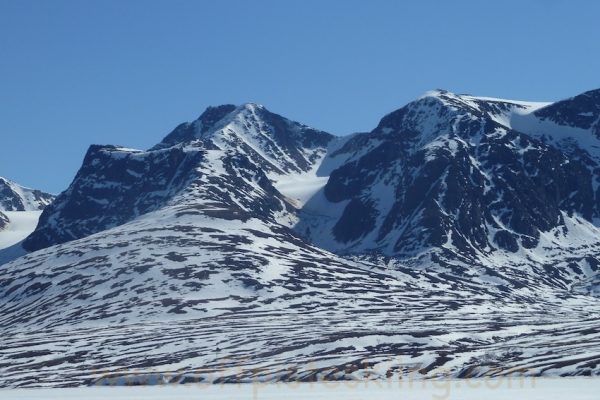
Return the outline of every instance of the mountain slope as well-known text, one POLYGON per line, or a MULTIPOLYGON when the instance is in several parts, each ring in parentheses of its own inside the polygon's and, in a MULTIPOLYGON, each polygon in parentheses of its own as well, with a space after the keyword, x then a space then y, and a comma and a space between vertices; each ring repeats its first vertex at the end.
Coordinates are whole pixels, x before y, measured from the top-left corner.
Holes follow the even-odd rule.
POLYGON ((1 212, 0 213, 0 230, 4 229, 8 223, 9 221, 7 216, 1 212))
MULTIPOLYGON (((332 250, 358 252, 375 251, 392 256, 409 257, 438 248, 448 248, 462 254, 486 255, 498 249, 510 252, 538 248, 541 234, 560 226, 565 226, 564 213, 571 217, 575 215, 591 224, 599 217, 600 199, 598 189, 599 169, 594 152, 582 147, 565 146, 559 141, 544 140, 544 135, 537 132, 531 133, 511 128, 512 115, 516 115, 521 129, 523 119, 543 105, 456 95, 442 91, 434 92, 386 116, 374 131, 356 136, 337 152, 348 156, 348 161, 333 171, 324 189, 324 195, 329 202, 339 205, 344 211, 336 218, 328 220, 307 216, 298 228, 301 232, 309 226, 314 242, 332 250), (332 232, 335 240, 318 236, 323 232, 332 232)), ((548 113, 549 107, 536 111, 548 113)))
POLYGON ((153 212, 118 227, 31 254, 4 266, 0 278, 0 318, 4 348, 0 357, 3 368, 2 386, 70 385, 126 382, 195 381, 310 380, 318 376, 330 379, 353 379, 363 377, 397 379, 404 374, 419 371, 414 377, 455 376, 503 375, 514 370, 533 374, 558 375, 598 374, 595 364, 600 358, 593 350, 598 344, 598 300, 550 285, 542 277, 513 270, 467 275, 455 269, 441 270, 433 266, 420 271, 397 264, 347 260, 300 241, 289 231, 254 218, 244 220, 205 215, 202 208, 188 202, 153 212))
POLYGON ((280 175, 307 172, 323 156, 324 150, 334 137, 326 132, 319 131, 294 121, 289 120, 269 111, 261 105, 248 103, 241 106, 225 105, 217 107, 210 107, 194 122, 181 124, 152 149, 158 149, 197 139, 209 139, 220 149, 234 149, 238 152, 245 154, 269 175, 280 175))
MULTIPOLYGON (((23 240, 35 230, 41 213, 41 211, 7 211, 0 214, 0 265, 4 260, 5 253, 4 249, 19 243, 23 240)), ((23 249, 20 253, 24 253, 23 249)))
POLYGON ((23 187, 7 179, 0 177, 0 264, 4 263, 25 254, 25 250, 21 248, 19 243, 35 230, 42 209, 54 200, 54 196, 41 191, 23 187))
POLYGON ((190 186, 207 184, 211 188, 197 193, 213 201, 223 201, 230 208, 251 208, 262 215, 283 211, 288 206, 281 204, 282 196, 275 191, 268 177, 309 171, 324 155, 328 144, 334 137, 324 132, 317 131, 269 112, 261 106, 249 104, 238 107, 228 106, 207 109, 195 123, 180 125, 159 144, 148 151, 140 151, 110 146, 91 146, 87 153, 82 166, 70 187, 42 214, 39 228, 23 243, 26 249, 32 251, 86 236, 122 224, 148 212, 170 204, 174 196, 190 186), (257 195, 251 191, 256 185, 273 196, 252 204, 247 203, 257 195), (237 203, 231 199, 231 192, 247 190, 248 199, 240 197, 237 203), (231 183, 220 181, 220 175, 227 175, 231 183), (169 146, 175 139, 183 142, 169 146))
POLYGON ((542 121, 551 121, 560 126, 566 126, 585 130, 593 134, 595 138, 600 139, 600 89, 595 89, 565 100, 554 103, 535 111, 534 115, 542 121))
POLYGON ((32 252, 0 267, 1 386, 73 385, 94 383, 223 381, 397 378, 412 372, 423 379, 443 375, 459 377, 521 373, 540 375, 598 375, 600 362, 597 288, 600 247, 598 172, 593 123, 585 126, 563 115, 566 109, 593 114, 593 106, 572 106, 580 97, 553 104, 528 103, 435 91, 385 116, 373 131, 339 138, 288 120, 254 104, 208 108, 196 121, 179 126, 147 152, 112 146, 91 146, 73 183, 43 213, 38 227, 23 245, 32 252))
POLYGON ((0 275, 0 321, 4 345, 0 358, 3 369, 2 386, 72 385, 131 380, 150 383, 166 379, 215 381, 312 379, 318 373, 332 378, 393 377, 421 369, 419 376, 501 374, 516 370, 549 375, 598 373, 591 364, 600 360, 590 349, 598 345, 598 301, 584 294, 571 293, 543 277, 543 267, 535 275, 506 267, 494 272, 475 266, 461 272, 459 264, 449 270, 431 266, 419 271, 396 263, 351 261, 304 243, 285 227, 241 214, 223 213, 224 208, 208 207, 189 192, 174 200, 175 205, 151 212, 123 225, 30 254, 3 266, 0 275), (576 338, 576 345, 561 345, 576 338))

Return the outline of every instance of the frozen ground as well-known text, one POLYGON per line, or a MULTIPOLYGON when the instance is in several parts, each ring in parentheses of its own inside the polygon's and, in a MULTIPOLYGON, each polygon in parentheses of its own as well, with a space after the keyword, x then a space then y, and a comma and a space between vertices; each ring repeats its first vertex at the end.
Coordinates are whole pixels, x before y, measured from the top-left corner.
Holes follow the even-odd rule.
POLYGON ((383 381, 345 382, 328 382, 295 384, 289 383, 272 384, 176 385, 133 387, 93 387, 58 389, 32 389, 0 390, 0 397, 5 400, 16 399, 22 400, 75 399, 110 399, 114 400, 157 399, 231 399, 272 400, 284 398, 288 400, 322 399, 333 400, 337 399, 352 400, 364 399, 383 400, 392 399, 415 400, 503 400, 507 399, 536 400, 568 399, 573 400, 596 400, 600 391, 600 379, 589 378, 561 379, 523 379, 514 377, 495 380, 486 379, 464 380, 411 381, 407 380, 400 382, 383 381))

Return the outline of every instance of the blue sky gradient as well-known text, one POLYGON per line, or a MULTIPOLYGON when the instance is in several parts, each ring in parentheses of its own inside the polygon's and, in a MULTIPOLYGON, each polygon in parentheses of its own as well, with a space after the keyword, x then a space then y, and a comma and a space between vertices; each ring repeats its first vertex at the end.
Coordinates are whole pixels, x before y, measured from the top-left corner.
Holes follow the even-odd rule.
POLYGON ((266 0, 248 1, 54 0, 50 1, 0 0, 0 174, 23 184, 57 193, 65 189, 73 178, 90 143, 116 144, 145 149, 156 143, 180 122, 194 120, 207 106, 228 103, 257 102, 282 115, 339 135, 373 129, 381 117, 431 89, 442 88, 460 93, 528 100, 557 100, 600 86, 600 1, 523 1, 298 1, 266 0))

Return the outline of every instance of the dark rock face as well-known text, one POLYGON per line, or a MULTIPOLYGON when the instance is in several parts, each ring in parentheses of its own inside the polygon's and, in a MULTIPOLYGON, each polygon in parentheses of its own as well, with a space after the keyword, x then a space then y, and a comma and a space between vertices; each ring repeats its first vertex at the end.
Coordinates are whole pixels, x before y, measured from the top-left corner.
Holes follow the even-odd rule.
POLYGON ((24 209, 24 206, 22 201, 14 192, 9 185, 4 182, 5 181, 0 180, 0 200, 2 209, 11 211, 15 210, 24 209))
POLYGON ((198 212, 222 218, 246 219, 256 217, 267 220, 276 213, 284 210, 283 199, 262 171, 242 155, 233 155, 223 158, 224 175, 209 174, 210 168, 206 164, 206 155, 211 143, 196 141, 189 147, 176 146, 157 151, 130 153, 111 146, 92 146, 88 151, 82 167, 68 190, 59 195, 54 203, 43 212, 38 227, 23 243, 24 248, 31 251, 80 238, 123 224, 137 217, 165 206, 178 194, 179 201, 193 195, 198 201, 198 212), (210 208, 216 208, 220 210, 216 215, 210 208), (262 191, 255 193, 258 186, 262 191))
POLYGON ((387 248, 387 254, 408 255, 428 247, 453 246, 461 253, 487 252, 499 248, 515 253, 521 245, 528 249, 537 245, 540 233, 564 224, 562 213, 579 215, 589 221, 600 215, 600 196, 594 192, 594 181, 600 177, 597 166, 583 150, 577 158, 538 139, 501 125, 492 118, 494 113, 507 111, 507 102, 464 102, 460 97, 442 92, 435 98, 426 97, 386 116, 374 131, 353 138, 338 152, 356 155, 352 160, 333 171, 324 191, 327 198, 333 202, 351 200, 333 233, 341 243, 359 239, 373 230, 377 235, 373 247, 387 248), (379 204, 382 196, 377 187, 390 186, 396 194, 391 207, 363 209, 371 223, 359 223, 350 229, 348 214, 356 221, 357 204, 379 204))
POLYGON ((359 199, 356 198, 351 200, 344 210, 343 214, 333 229, 333 232, 339 240, 345 243, 359 239, 375 227, 375 216, 376 210, 370 203, 364 203, 359 199))
POLYGON ((9 221, 8 217, 4 214, 0 212, 0 230, 4 229, 8 223, 9 221))
POLYGON ((550 120, 561 125, 590 130, 600 139, 600 89, 596 89, 565 100, 554 103, 535 112, 535 115, 541 118, 550 120))
POLYGON ((266 145, 269 152, 275 154, 281 152, 278 158, 291 158, 294 164, 288 165, 284 172, 290 172, 296 170, 305 171, 309 170, 316 160, 319 155, 314 153, 307 158, 302 153, 302 149, 307 149, 326 148, 330 141, 334 138, 331 134, 308 127, 297 123, 293 123, 279 115, 270 112, 264 108, 261 107, 256 110, 256 114, 259 120, 265 122, 267 126, 268 137, 273 140, 273 144, 266 145))
POLYGON ((181 125, 150 151, 138 151, 111 146, 91 146, 86 155, 82 166, 70 187, 58 196, 55 202, 43 212, 38 227, 23 243, 24 248, 31 251, 81 238, 128 222, 139 216, 172 204, 174 201, 198 202, 195 212, 217 218, 246 220, 254 217, 266 221, 274 221, 276 214, 291 211, 290 207, 267 176, 269 172, 282 173, 286 170, 307 171, 324 154, 325 148, 333 136, 285 119, 258 106, 252 105, 237 107, 227 105, 208 109, 195 123, 181 125))
POLYGON ((179 125, 170 133, 157 145, 152 149, 157 149, 169 147, 181 143, 190 141, 210 130, 212 128, 221 120, 236 109, 235 105, 228 104, 215 107, 208 107, 200 116, 197 120, 191 123, 187 122, 179 125))
POLYGON ((86 236, 122 224, 140 215, 156 209, 188 184, 194 176, 194 167, 201 159, 204 153, 201 146, 195 151, 186 152, 179 146, 160 151, 147 153, 130 153, 113 146, 104 146, 92 145, 84 158, 83 164, 70 187, 56 198, 55 202, 45 209, 40 218, 38 228, 22 243, 25 249, 32 251, 86 236))
POLYGON ((504 230, 499 230, 494 236, 494 241, 499 247, 512 252, 517 252, 519 248, 519 245, 514 235, 508 231, 504 230))

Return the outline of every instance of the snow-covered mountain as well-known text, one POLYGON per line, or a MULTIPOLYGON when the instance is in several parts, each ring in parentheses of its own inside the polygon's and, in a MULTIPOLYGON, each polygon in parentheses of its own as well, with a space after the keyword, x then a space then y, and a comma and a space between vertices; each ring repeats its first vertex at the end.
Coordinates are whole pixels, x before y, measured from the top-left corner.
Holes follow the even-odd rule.
MULTIPOLYGON (((570 125, 559 125, 561 110, 575 108, 568 104, 597 93, 592 92, 552 105, 536 104, 455 95, 444 91, 434 91, 383 118, 377 128, 371 132, 355 136, 333 155, 343 154, 346 159, 343 165, 333 171, 324 188, 325 198, 344 210, 339 217, 328 220, 317 218, 304 222, 309 227, 313 241, 337 251, 352 252, 376 251, 386 255, 406 257, 441 248, 453 250, 461 254, 488 255, 499 249, 514 253, 538 247, 543 234, 566 224, 565 219, 579 218, 595 237, 594 222, 600 215, 598 139, 594 134, 595 124, 585 125, 589 130, 570 125), (332 231, 335 241, 328 237, 332 231)), ((584 112, 598 121, 598 110, 584 112)))
POLYGON ((279 218, 291 218, 284 215, 289 207, 273 186, 273 179, 290 174, 301 174, 311 170, 325 155, 328 144, 335 138, 331 135, 288 120, 255 104, 246 104, 240 107, 228 106, 209 108, 194 122, 180 125, 160 143, 147 152, 111 146, 91 146, 78 173, 70 187, 57 198, 42 214, 39 227, 24 243, 25 249, 34 250, 82 237, 122 224, 143 214, 181 201, 174 197, 192 189, 193 202, 203 199, 205 203, 232 213, 255 215, 273 221, 279 218))
POLYGON ((133 379, 148 383, 170 378, 179 381, 293 380, 397 377, 414 370, 422 377, 500 375, 518 372, 551 375, 599 375, 598 267, 600 263, 599 108, 598 90, 555 103, 533 103, 460 95, 437 90, 385 116, 373 131, 339 138, 286 119, 254 104, 209 107, 196 121, 180 125, 157 145, 145 151, 112 146, 91 146, 71 186, 43 211, 38 227, 22 244, 31 253, 0 266, 0 331, 4 340, 0 360, 3 386, 67 385, 133 379))
POLYGON ((37 211, 43 209, 55 199, 53 195, 37 190, 27 188, 0 176, 0 211, 37 211))
POLYGON ((17 244, 34 231, 42 209, 48 205, 54 199, 53 195, 37 190, 26 188, 16 183, 5 178, 0 177, 0 264, 19 256, 26 252, 17 244), (9 250, 4 250, 15 245, 16 247, 9 250))

